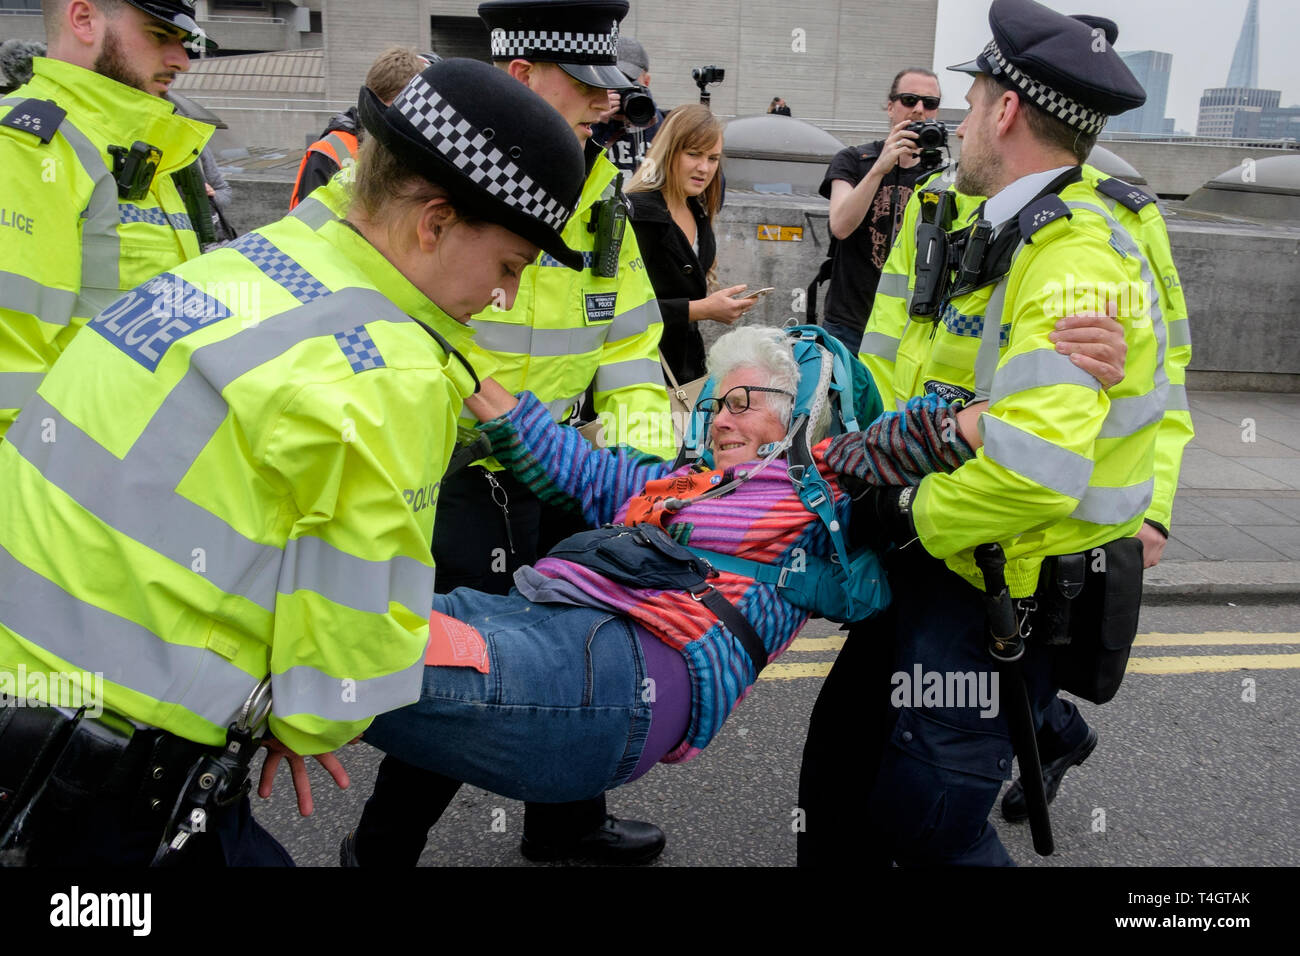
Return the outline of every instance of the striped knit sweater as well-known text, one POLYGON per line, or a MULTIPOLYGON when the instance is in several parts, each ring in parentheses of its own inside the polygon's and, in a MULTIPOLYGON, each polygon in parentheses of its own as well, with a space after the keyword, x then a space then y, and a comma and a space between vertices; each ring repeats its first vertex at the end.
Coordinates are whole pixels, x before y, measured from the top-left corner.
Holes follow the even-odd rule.
MULTIPOLYGON (((692 684, 691 720, 683 743, 663 759, 668 763, 691 759, 714 738, 728 715, 747 694, 757 674, 739 642, 709 612, 686 593, 625 587, 570 561, 546 557, 534 566, 545 577, 565 580, 589 598, 592 606, 615 609, 685 655, 692 684)), ((492 442, 494 456, 546 503, 580 511, 592 526, 623 521, 629 498, 640 493, 647 481, 673 474, 670 464, 625 447, 595 450, 574 429, 557 426, 534 396, 525 392, 511 414, 481 426, 492 442)), ((728 494, 689 505, 666 525, 682 543, 767 564, 788 565, 801 554, 828 557, 833 549, 827 531, 800 502, 780 459, 728 494)), ((711 583, 744 614, 762 640, 771 660, 782 654, 809 615, 777 596, 774 588, 745 577, 725 573, 711 583)), ((817 464, 834 491, 841 522, 848 522, 848 502, 823 460, 827 441, 814 448, 817 464)))

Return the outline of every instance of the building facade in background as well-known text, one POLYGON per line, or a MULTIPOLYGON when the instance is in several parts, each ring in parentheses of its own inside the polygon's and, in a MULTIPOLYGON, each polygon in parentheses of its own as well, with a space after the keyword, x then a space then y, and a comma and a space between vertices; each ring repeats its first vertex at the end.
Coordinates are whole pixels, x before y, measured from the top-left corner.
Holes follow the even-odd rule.
MULTIPOLYGON (((633 0, 621 30, 641 41, 651 56, 652 94, 663 109, 700 100, 691 69, 712 64, 726 70, 724 83, 711 88, 713 110, 724 116, 763 114, 774 96, 785 98, 798 118, 843 129, 883 120, 884 96, 895 73, 905 67, 932 64, 938 0, 821 0, 801 5, 779 0, 633 0)), ((397 43, 446 55, 488 59, 488 34, 476 13, 479 0, 197 0, 198 23, 222 46, 219 56, 194 63, 189 74, 177 78, 174 88, 219 113, 231 126, 232 138, 250 145, 299 149, 333 114, 352 104, 370 64, 385 47, 397 43)), ((0 38, 44 39, 38 0, 0 0, 0 38)))
POLYGON ((1148 95, 1144 106, 1110 119, 1107 124, 1107 130, 1114 132, 1123 132, 1156 135, 1173 133, 1175 120, 1165 116, 1173 54, 1152 50, 1124 52, 1119 54, 1148 95))

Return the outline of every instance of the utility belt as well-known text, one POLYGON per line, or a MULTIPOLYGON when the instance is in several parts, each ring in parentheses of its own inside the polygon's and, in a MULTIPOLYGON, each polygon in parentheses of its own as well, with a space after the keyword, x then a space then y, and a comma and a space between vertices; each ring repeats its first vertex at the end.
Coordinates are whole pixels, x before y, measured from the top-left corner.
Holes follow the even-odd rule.
POLYGON ((160 841, 152 863, 166 865, 177 863, 191 836, 204 831, 211 810, 230 806, 248 791, 248 766, 258 744, 252 733, 269 711, 269 679, 258 687, 228 731, 225 747, 199 744, 155 727, 139 726, 107 710, 99 717, 86 716, 84 707, 77 711, 34 703, 0 708, 0 855, 10 850, 41 864, 43 847, 66 821, 93 815, 102 820, 109 808, 123 830, 156 831, 160 841))
POLYGON ((1034 597, 1017 602, 1036 644, 1053 648, 1053 677, 1056 684, 1068 692, 1098 705, 1111 701, 1121 684, 1137 631, 1142 592, 1143 552, 1139 538, 1130 537, 1117 539, 1087 551, 1050 557, 1044 561, 1034 597))

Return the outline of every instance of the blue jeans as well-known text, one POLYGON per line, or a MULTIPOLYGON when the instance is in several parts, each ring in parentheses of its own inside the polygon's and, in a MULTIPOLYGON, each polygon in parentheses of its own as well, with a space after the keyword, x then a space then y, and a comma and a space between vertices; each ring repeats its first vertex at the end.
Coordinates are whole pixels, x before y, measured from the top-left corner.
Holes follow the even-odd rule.
POLYGON ((409 763, 514 799, 549 802, 563 802, 591 798, 625 781, 637 765, 651 725, 651 705, 642 699, 645 664, 641 648, 628 619, 608 611, 561 604, 534 604, 515 591, 500 597, 462 588, 434 598, 433 609, 477 628, 486 642, 490 673, 483 674, 471 667, 426 666, 420 701, 378 717, 364 735, 365 741, 409 763))

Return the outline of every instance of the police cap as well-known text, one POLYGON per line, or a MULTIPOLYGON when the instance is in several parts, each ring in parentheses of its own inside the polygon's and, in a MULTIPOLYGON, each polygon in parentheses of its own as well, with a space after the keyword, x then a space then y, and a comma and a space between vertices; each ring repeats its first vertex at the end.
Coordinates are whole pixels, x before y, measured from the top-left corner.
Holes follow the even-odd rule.
POLYGON ((494 60, 522 59, 556 63, 572 77, 597 88, 616 89, 628 87, 628 79, 617 69, 619 25, 629 10, 628 0, 490 0, 478 6, 478 13, 491 33, 491 55, 494 60))
POLYGON ((413 78, 388 107, 369 88, 361 88, 358 113, 366 130, 394 154, 408 169, 445 188, 459 211, 493 222, 528 240, 571 268, 582 269, 583 257, 566 245, 559 234, 576 207, 586 176, 583 153, 568 124, 545 101, 504 72, 479 61, 453 58, 434 63, 413 78))
POLYGON ((987 15, 994 38, 974 60, 948 68, 954 71, 988 75, 1053 116, 1086 134, 1099 133, 1108 117, 1142 106, 1147 95, 1112 45, 1119 31, 1114 23, 1101 17, 1063 15, 1031 0, 994 0, 987 15))
POLYGON ((191 44, 203 46, 210 50, 218 49, 218 45, 207 36, 205 31, 197 25, 195 5, 189 0, 127 0, 125 1, 158 19, 184 30, 187 35, 186 39, 191 44))

